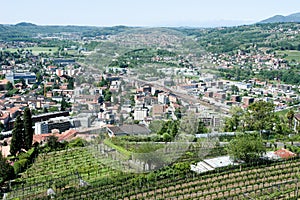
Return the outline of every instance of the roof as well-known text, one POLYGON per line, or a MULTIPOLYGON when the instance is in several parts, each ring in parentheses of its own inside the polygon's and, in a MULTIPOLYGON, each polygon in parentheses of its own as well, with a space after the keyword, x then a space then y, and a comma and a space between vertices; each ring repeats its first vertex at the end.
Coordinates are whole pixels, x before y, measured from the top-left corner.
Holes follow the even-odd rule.
POLYGON ((108 129, 112 134, 116 136, 119 135, 145 135, 150 134, 151 131, 144 125, 136 124, 132 124, 134 125, 123 125, 118 127, 116 126, 112 127, 108 127, 108 129))
POLYGON ((46 141, 48 137, 52 136, 56 136, 58 139, 58 141, 68 141, 75 137, 77 133, 77 131, 72 129, 66 131, 61 134, 57 133, 55 134, 51 133, 43 134, 34 135, 33 138, 33 143, 37 142, 39 143, 43 141, 46 141))
POLYGON ((282 148, 283 149, 280 149, 274 152, 274 154, 282 158, 283 159, 288 159, 296 156, 296 154, 286 149, 282 148))
POLYGON ((295 115, 294 113, 294 118, 298 121, 300 121, 300 113, 296 113, 295 115))

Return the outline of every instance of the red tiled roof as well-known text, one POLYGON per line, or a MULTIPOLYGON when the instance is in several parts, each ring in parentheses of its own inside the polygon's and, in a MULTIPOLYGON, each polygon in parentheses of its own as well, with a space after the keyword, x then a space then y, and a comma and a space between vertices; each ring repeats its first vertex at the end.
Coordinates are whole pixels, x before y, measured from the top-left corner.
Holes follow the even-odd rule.
POLYGON ((59 136, 58 140, 61 141, 65 140, 69 140, 76 136, 77 131, 72 129, 69 130, 64 132, 65 133, 59 134, 59 136))
POLYGON ((60 141, 69 140, 75 137, 77 133, 77 131, 72 129, 71 129, 67 131, 66 131, 61 134, 57 133, 55 134, 51 133, 35 135, 33 137, 33 143, 37 142, 39 143, 43 141, 46 141, 48 137, 53 136, 57 137, 59 142, 60 141))
POLYGON ((286 159, 291 158, 296 156, 296 154, 286 149, 282 148, 282 149, 275 151, 274 154, 275 154, 283 159, 286 159))

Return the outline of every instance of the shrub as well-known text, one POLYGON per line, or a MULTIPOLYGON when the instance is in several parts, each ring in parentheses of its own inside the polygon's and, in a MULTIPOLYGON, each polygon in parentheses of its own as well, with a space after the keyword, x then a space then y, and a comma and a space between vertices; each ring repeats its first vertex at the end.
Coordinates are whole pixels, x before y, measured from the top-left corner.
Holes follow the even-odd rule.
POLYGON ((23 160, 19 160, 15 162, 13 166, 14 170, 14 171, 16 175, 24 171, 28 165, 29 164, 29 160, 27 159, 21 159, 23 160))
POLYGON ((86 143, 86 141, 80 138, 76 138, 76 139, 69 142, 68 147, 72 148, 73 147, 84 147, 86 143))

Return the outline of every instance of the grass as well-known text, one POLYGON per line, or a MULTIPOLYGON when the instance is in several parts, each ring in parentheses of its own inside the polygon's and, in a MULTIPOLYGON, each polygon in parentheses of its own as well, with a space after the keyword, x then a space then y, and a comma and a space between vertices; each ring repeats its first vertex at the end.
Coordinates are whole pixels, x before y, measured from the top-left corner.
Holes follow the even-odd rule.
POLYGON ((21 48, 17 49, 18 48, 12 48, 4 49, 4 51, 15 52, 17 52, 17 50, 22 50, 27 51, 25 50, 32 51, 32 52, 34 55, 38 55, 40 53, 48 53, 52 54, 57 51, 58 51, 58 47, 29 47, 25 48, 21 48))
POLYGON ((281 56, 285 57, 285 59, 289 61, 290 62, 294 60, 297 62, 300 62, 300 51, 294 50, 286 50, 284 51, 276 51, 276 54, 281 56), (285 56, 286 54, 286 57, 285 56))
POLYGON ((111 147, 111 148, 115 149, 121 153, 129 159, 131 155, 131 152, 126 150, 126 149, 120 146, 116 145, 111 141, 108 139, 106 139, 102 142, 105 144, 111 147))

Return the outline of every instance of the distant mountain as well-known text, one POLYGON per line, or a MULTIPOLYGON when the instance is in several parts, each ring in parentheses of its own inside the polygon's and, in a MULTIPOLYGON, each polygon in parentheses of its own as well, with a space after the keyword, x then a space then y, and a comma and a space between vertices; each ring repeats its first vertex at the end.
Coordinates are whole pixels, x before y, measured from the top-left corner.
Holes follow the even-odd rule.
POLYGON ((16 26, 24 26, 22 27, 27 26, 38 26, 32 23, 24 22, 22 22, 15 25, 16 26))
POLYGON ((276 15, 270 18, 263 20, 260 22, 258 23, 278 23, 295 22, 300 22, 300 11, 299 13, 295 13, 287 16, 280 15, 276 15))

